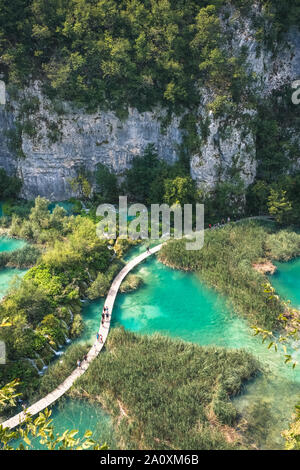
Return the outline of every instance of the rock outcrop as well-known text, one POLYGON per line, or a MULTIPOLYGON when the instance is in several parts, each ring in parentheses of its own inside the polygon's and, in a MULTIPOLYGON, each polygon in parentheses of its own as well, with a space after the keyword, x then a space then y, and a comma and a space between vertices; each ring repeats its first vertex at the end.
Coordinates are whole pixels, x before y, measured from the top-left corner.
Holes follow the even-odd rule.
MULTIPOLYGON (((134 157, 141 154, 148 144, 154 144, 160 157, 171 163, 177 160, 185 131, 181 125, 181 116, 174 116, 165 127, 162 123, 167 111, 157 108, 153 111, 140 113, 135 109, 129 109, 127 118, 119 119, 114 112, 99 112, 91 114, 73 108, 68 104, 62 102, 59 113, 53 105, 41 92, 41 88, 39 82, 34 82, 30 88, 21 92, 19 99, 11 99, 8 95, 6 107, 0 106, 0 166, 5 168, 9 174, 16 172, 23 180, 22 196, 31 199, 38 195, 45 196, 53 200, 64 200, 76 195, 70 184, 70 180, 78 175, 81 168, 93 173, 98 162, 108 165, 119 176, 129 167, 134 157), (29 118, 31 132, 26 131, 26 126, 18 127, 18 123, 24 124, 24 116, 20 117, 20 111, 23 100, 38 98, 38 109, 29 118)), ((217 181, 226 179, 229 171, 233 168, 239 173, 246 186, 254 181, 256 173, 256 137, 252 126, 248 124, 256 117, 256 109, 241 109, 238 119, 228 121, 216 117, 207 108, 207 103, 211 90, 203 90, 198 112, 199 120, 208 123, 205 137, 199 124, 197 128, 199 139, 199 148, 189 155, 191 174, 198 184, 207 188, 213 188, 217 181)), ((237 54, 242 48, 246 48, 248 73, 255 76, 255 92, 262 97, 268 96, 273 90, 300 78, 300 33, 295 28, 289 32, 283 44, 277 47, 276 55, 258 44, 250 19, 240 18, 231 21, 235 14, 232 10, 232 16, 223 24, 224 28, 232 28, 231 56, 237 54)))

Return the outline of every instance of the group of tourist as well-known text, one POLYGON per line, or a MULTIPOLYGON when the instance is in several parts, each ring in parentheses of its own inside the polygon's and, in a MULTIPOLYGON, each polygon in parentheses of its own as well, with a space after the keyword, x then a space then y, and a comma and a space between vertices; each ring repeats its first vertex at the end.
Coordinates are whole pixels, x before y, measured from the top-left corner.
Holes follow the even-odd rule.
POLYGON ((81 368, 81 365, 85 362, 87 361, 87 354, 85 354, 81 363, 80 359, 77 360, 77 367, 80 368, 81 368))
POLYGON ((227 224, 225 223, 230 223, 231 221, 230 217, 228 217, 227 220, 227 222, 226 221, 224 218, 222 219, 221 223, 219 222, 213 225, 211 224, 209 224, 209 229, 217 229, 222 227, 226 225, 227 224))
MULTIPOLYGON (((109 313, 109 308, 105 306, 104 307, 102 314, 101 326, 104 326, 105 321, 109 321, 110 314, 109 313)), ((77 367, 80 368, 85 361, 87 361, 87 353, 84 357, 82 362, 78 359, 77 363, 77 367)), ((98 331, 96 337, 97 338, 97 342, 100 342, 102 345, 103 343, 103 336, 98 331)))
POLYGON ((105 306, 103 311, 102 316, 101 325, 104 326, 105 321, 108 321, 109 319, 109 311, 108 307, 105 306))
MULTIPOLYGON (((109 312, 109 308, 106 306, 105 305, 102 313, 101 326, 104 327, 104 325, 105 321, 109 321, 110 316, 109 312)), ((101 334, 97 333, 97 341, 100 341, 100 343, 103 343, 103 338, 101 334)))

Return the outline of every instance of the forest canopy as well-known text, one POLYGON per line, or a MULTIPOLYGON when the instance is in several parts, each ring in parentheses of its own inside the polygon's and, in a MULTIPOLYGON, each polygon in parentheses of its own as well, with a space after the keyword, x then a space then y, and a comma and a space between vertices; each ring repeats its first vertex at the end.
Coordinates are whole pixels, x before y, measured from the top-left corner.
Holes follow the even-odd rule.
MULTIPOLYGON (((10 83, 15 83, 19 86, 27 83, 31 80, 41 79, 48 94, 94 108, 100 106, 124 110, 131 104, 140 110, 149 109, 159 102, 178 112, 183 107, 192 106, 197 102, 199 85, 209 84, 222 89, 234 99, 238 99, 237 90, 244 88, 246 78, 241 66, 242 57, 230 57, 225 46, 227 39, 221 27, 220 12, 227 21, 233 4, 241 14, 246 13, 254 2, 250 0, 200 0, 60 0, 0 0, 0 71, 10 83)), ((293 22, 298 23, 300 9, 298 0, 278 1, 265 1, 260 2, 266 19, 272 20, 271 35, 278 35, 293 22)), ((263 23, 256 27, 263 30, 262 38, 266 40, 263 23)), ((259 17, 254 14, 253 21, 258 21, 259 17)))

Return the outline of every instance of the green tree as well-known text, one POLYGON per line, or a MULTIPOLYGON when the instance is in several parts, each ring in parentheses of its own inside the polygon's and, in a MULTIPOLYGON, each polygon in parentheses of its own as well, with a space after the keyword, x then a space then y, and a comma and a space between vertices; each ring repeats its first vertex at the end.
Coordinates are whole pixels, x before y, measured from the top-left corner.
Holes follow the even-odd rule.
POLYGON ((194 202, 196 193, 196 186, 194 182, 191 177, 179 177, 179 176, 173 179, 169 179, 165 180, 164 185, 165 192, 164 195, 164 201, 170 206, 177 204, 182 206, 185 204, 190 204, 194 202))
POLYGON ((95 177, 96 177, 97 191, 99 194, 101 201, 109 203, 113 203, 118 202, 119 189, 118 184, 117 176, 113 173, 112 173, 108 167, 102 164, 98 164, 95 177))
POLYGON ((18 178, 14 176, 8 176, 6 172, 3 168, 0 168, 0 199, 3 200, 10 199, 14 199, 18 196, 22 186, 21 180, 18 178))
POLYGON ((31 210, 30 214, 29 219, 33 224, 33 225, 39 229, 45 228, 49 228, 50 222, 50 213, 48 209, 50 202, 50 201, 45 198, 38 196, 35 200, 35 205, 31 210))
MULTIPOLYGON (((154 145, 148 145, 144 151, 143 155, 135 157, 132 162, 131 169, 127 170, 124 185, 125 191, 136 201, 146 204, 151 202, 152 195, 154 189, 153 185, 156 180, 159 179, 162 172, 165 167, 165 163, 161 160, 160 160, 156 151, 154 145)), ((155 197, 159 198, 158 193, 155 197)), ((157 199, 155 202, 159 202, 157 199)))
POLYGON ((286 191, 280 190, 271 189, 270 195, 268 199, 268 204, 269 214, 274 217, 279 224, 283 224, 289 221, 289 216, 292 211, 292 206, 291 202, 287 200, 286 195, 286 191))
POLYGON ((110 280, 108 276, 103 273, 98 273, 96 280, 93 282, 87 291, 87 294, 90 300, 94 300, 100 297, 102 297, 106 295, 109 289, 110 285, 110 280))
POLYGON ((268 199, 270 192, 270 186, 266 182, 262 180, 258 180, 252 185, 248 188, 247 193, 247 200, 248 212, 252 215, 264 215, 268 209, 267 205, 268 199))
POLYGON ((85 169, 80 169, 80 170, 77 176, 68 180, 69 183, 73 191, 77 193, 80 197, 86 200, 90 198, 92 192, 92 188, 91 184, 89 180, 90 179, 90 175, 88 173, 85 169))

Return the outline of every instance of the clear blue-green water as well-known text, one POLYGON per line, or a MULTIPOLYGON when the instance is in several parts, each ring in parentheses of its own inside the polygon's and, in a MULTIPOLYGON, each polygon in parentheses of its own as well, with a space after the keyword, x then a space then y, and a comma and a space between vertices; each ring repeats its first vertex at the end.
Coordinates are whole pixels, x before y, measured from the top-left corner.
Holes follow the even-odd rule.
POLYGON ((49 205, 49 211, 52 213, 55 207, 58 206, 64 208, 68 215, 70 215, 74 212, 73 211, 74 204, 70 202, 66 201, 61 201, 59 202, 54 202, 49 205))
MULTIPOLYGON (((0 270, 0 300, 5 296, 15 276, 18 276, 22 277, 28 271, 25 269, 4 268, 0 270)), ((22 240, 15 239, 4 237, 0 237, 0 252, 9 251, 7 252, 12 252, 25 246, 26 242, 22 240)))
MULTIPOLYGON (((145 285, 134 293, 118 295, 113 314, 112 326, 123 325, 126 329, 143 334, 159 333, 203 345, 215 345, 230 348, 244 348, 260 360, 265 372, 244 386, 242 394, 234 399, 235 406, 244 415, 252 404, 261 402, 271 407, 273 417, 272 425, 265 448, 273 449, 280 448, 283 443, 280 432, 287 427, 295 405, 300 396, 300 368, 293 370, 284 364, 282 355, 268 350, 259 339, 253 336, 252 331, 246 322, 232 313, 231 307, 214 290, 207 288, 195 274, 176 271, 161 264, 154 257, 146 261, 136 269, 136 273, 143 277, 145 285)), ((100 407, 85 401, 77 401, 67 400, 63 405, 63 411, 58 406, 54 407, 54 423, 59 430, 77 428, 97 430, 97 426, 104 430, 109 437, 108 444, 114 449, 113 433, 110 420, 100 407), (94 411, 97 415, 96 424, 92 418, 94 411)), ((300 260, 280 265, 278 272, 272 281, 278 292, 291 299, 296 307, 300 302, 299 291, 294 292, 299 285, 300 273, 300 260)), ((84 305, 83 314, 86 328, 81 341, 94 342, 103 306, 103 299, 84 305)), ((139 245, 132 250, 127 260, 145 250, 145 246, 139 245)))
MULTIPOLYGON (((110 417, 101 407, 86 400, 78 400, 66 398, 62 398, 59 403, 51 408, 52 412, 51 418, 55 425, 55 434, 62 434, 67 430, 72 430, 76 429, 78 431, 77 438, 82 438, 87 430, 93 430, 93 439, 102 444, 108 443, 110 449, 115 449, 116 447, 115 439, 110 417)), ((46 450, 45 446, 40 443, 40 438, 32 439, 30 449, 41 450, 46 450)), ((14 448, 18 447, 21 441, 17 440, 12 444, 14 448)))
POLYGON ((282 298, 286 300, 290 300, 292 305, 296 308, 300 309, 300 259, 296 259, 287 263, 276 263, 277 271, 274 275, 271 280, 273 285, 282 298))
POLYGON ((195 274, 175 271, 162 265, 156 259, 150 259, 136 270, 142 276, 145 282, 145 286, 136 292, 130 294, 118 296, 113 317, 113 325, 119 324, 135 332, 151 334, 156 332, 196 343, 200 345, 215 345, 230 348, 243 348, 250 352, 259 359, 267 373, 262 375, 246 386, 244 392, 233 401, 241 413, 245 413, 250 405, 261 401, 271 405, 274 421, 268 440, 265 445, 269 448, 279 448, 282 444, 280 433, 287 426, 295 405, 300 396, 300 372, 297 368, 295 371, 283 364, 283 359, 281 355, 267 349, 258 338, 253 337, 252 331, 246 322, 235 315, 222 297, 216 294, 214 290, 207 288, 195 274))
POLYGON ((26 244, 27 243, 23 240, 16 239, 5 237, 0 237, 0 252, 6 251, 10 252, 23 248, 26 244))
POLYGON ((0 300, 4 297, 9 290, 10 286, 16 276, 21 277, 23 277, 27 271, 26 269, 20 269, 7 268, 0 270, 0 300))

